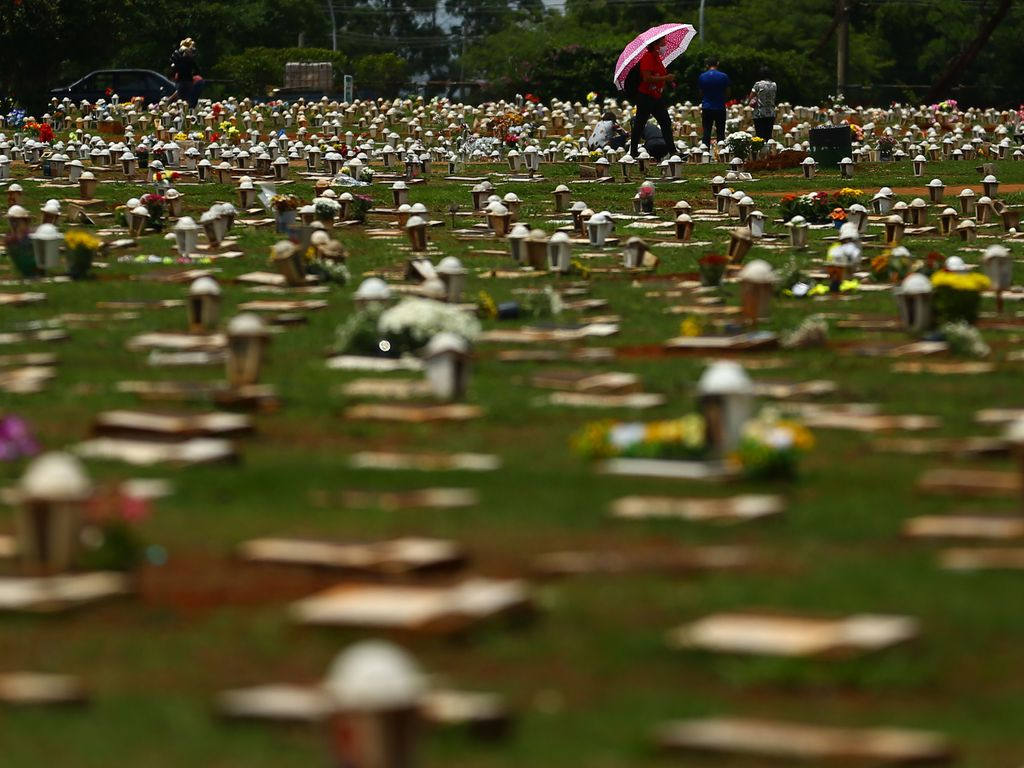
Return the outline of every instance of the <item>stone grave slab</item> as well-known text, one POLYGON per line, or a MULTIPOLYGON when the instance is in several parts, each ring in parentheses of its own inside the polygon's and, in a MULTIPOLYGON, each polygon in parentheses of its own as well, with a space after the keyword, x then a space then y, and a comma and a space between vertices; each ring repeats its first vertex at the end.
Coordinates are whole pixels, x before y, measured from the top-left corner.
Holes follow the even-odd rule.
POLYGON ((1024 570, 1024 547, 976 547, 974 548, 955 548, 942 551, 939 555, 939 563, 941 568, 945 570, 969 572, 984 571, 1019 571, 1024 570))
POLYGON ((689 548, 666 548, 632 551, 614 550, 594 551, 580 550, 545 553, 534 558, 531 570, 540 575, 557 577, 594 574, 656 573, 685 574, 707 571, 749 569, 756 561, 749 548, 728 546, 689 548))
POLYGON ((1001 497, 1020 496, 1022 489, 1019 473, 1006 471, 948 468, 938 468, 925 471, 919 478, 916 485, 918 492, 933 495, 955 495, 977 497, 1001 497))
POLYGON ((850 657, 881 650, 910 641, 918 636, 917 622, 908 617, 865 614, 853 615, 839 619, 822 619, 809 617, 747 613, 721 613, 706 617, 671 631, 668 637, 669 646, 684 650, 697 650, 746 655, 789 657, 850 657))
POLYGON ((89 695, 84 685, 78 679, 69 676, 25 671, 0 673, 0 704, 20 707, 59 706, 87 703, 89 695))
POLYGON ((0 346, 5 345, 27 344, 34 343, 49 343, 67 341, 70 337, 65 331, 57 329, 43 330, 18 332, 0 333, 0 346))
POLYGON ((238 311, 267 312, 305 312, 326 309, 329 305, 327 301, 319 300, 255 300, 242 303, 238 306, 238 311))
POLYGON ((422 380, 375 378, 366 378, 352 381, 347 383, 340 388, 341 393, 347 397, 362 399, 401 400, 426 399, 431 397, 432 391, 428 381, 422 380))
POLYGON ((582 339, 607 337, 618 333, 620 327, 616 324, 592 323, 576 327, 553 328, 535 327, 526 327, 515 329, 494 329, 482 332, 478 338, 478 343, 520 343, 524 344, 584 340, 582 339))
MULTIPOLYGON (((335 708, 333 702, 326 692, 318 686, 272 684, 222 692, 217 696, 216 709, 224 717, 285 723, 317 723, 327 718, 335 708)), ((467 727, 471 733, 481 737, 490 737, 502 733, 510 723, 510 714, 501 697, 494 694, 438 688, 426 691, 420 702, 420 713, 424 723, 430 727, 467 727)))
POLYGON ((311 501, 318 506, 329 506, 340 505, 346 507, 396 510, 429 508, 440 509, 455 509, 476 507, 479 503, 479 494, 475 489, 463 488, 426 488, 409 490, 379 491, 344 490, 335 492, 327 491, 314 491, 310 493, 311 501))
POLYGON ((895 373, 905 373, 918 374, 922 373, 934 375, 976 375, 990 373, 996 370, 996 364, 976 361, 970 362, 938 361, 927 362, 923 361, 906 361, 894 363, 890 369, 895 373))
POLYGON ((668 340, 664 346, 668 349, 675 351, 680 350, 689 350, 703 352, 717 350, 729 350, 742 351, 764 349, 777 346, 778 338, 776 333, 765 331, 757 331, 730 336, 708 336, 678 337, 668 340))
POLYGON ((94 419, 93 430, 94 435, 140 439, 161 439, 178 441, 199 437, 225 437, 251 434, 254 425, 248 416, 216 412, 206 413, 175 413, 125 410, 100 412, 94 419))
POLYGON ((597 463, 596 471, 601 474, 635 477, 647 477, 688 480, 720 481, 735 478, 738 474, 734 467, 724 462, 679 461, 655 459, 616 458, 597 463))
POLYGON ((1024 408, 988 408, 976 411, 974 417, 974 421, 979 424, 999 426, 1005 426, 1023 418, 1024 420, 1024 408))
POLYGON ((605 394, 597 393, 560 391, 551 393, 545 397, 540 399, 540 402, 555 406, 582 408, 609 409, 621 408, 635 410, 643 410, 659 407, 668 402, 667 398, 663 394, 639 392, 620 394, 605 394))
POLYGON ((481 622, 530 610, 531 600, 526 584, 522 581, 470 578, 449 586, 438 587, 360 584, 344 584, 333 587, 292 604, 291 617, 299 623, 308 625, 404 631, 429 634, 449 634, 464 631, 481 622))
POLYGON ((28 394, 41 392, 45 388, 46 384, 56 376, 56 369, 52 367, 34 366, 28 366, 19 368, 0 370, 0 392, 11 394, 28 394))
POLYGON ((349 465, 354 468, 393 471, 401 470, 414 471, 496 471, 502 464, 500 457, 492 454, 458 453, 452 454, 428 453, 406 453, 373 451, 355 453, 349 456, 349 465))
POLYGON ((1014 516, 1001 516, 978 514, 921 516, 912 518, 906 521, 903 528, 904 535, 911 538, 932 539, 969 539, 992 540, 1011 540, 1024 538, 1024 517, 1014 516))
POLYGON ((108 572, 95 572, 47 577, 0 577, 0 611, 43 613, 62 612, 110 598, 125 595, 130 591, 128 579, 124 574, 108 572))
POLYGON ((38 303, 46 301, 47 297, 45 293, 35 292, 28 292, 14 293, 0 292, 0 306, 21 306, 38 303))
POLYGON ((872 446, 875 450, 912 455, 938 455, 962 458, 972 458, 990 456, 1004 456, 1010 452, 1010 443, 1003 438, 978 436, 965 438, 880 438, 873 441, 872 446))
POLYGON ((429 423, 453 421, 457 422, 473 420, 483 417, 484 411, 480 406, 459 403, 428 405, 412 403, 366 403, 349 407, 343 412, 344 418, 351 420, 390 421, 408 423, 429 423))
POLYGON ((146 359, 146 364, 152 367, 199 367, 220 366, 224 364, 226 354, 224 350, 210 351, 171 351, 163 352, 155 349, 150 351, 146 359))
POLYGON ((149 466, 159 464, 189 465, 213 463, 235 460, 238 455, 235 447, 231 441, 215 438, 193 438, 174 443, 107 437, 98 437, 75 445, 73 451, 84 458, 119 461, 138 466, 149 466))
POLYGON ((588 347, 584 348, 554 350, 550 349, 504 350, 498 351, 495 356, 499 362, 586 362, 591 363, 612 361, 616 357, 614 349, 603 347, 588 347))
POLYGON ((576 369, 552 369, 532 375, 530 381, 532 386, 563 391, 593 394, 614 394, 618 395, 642 392, 642 382, 636 374, 621 371, 593 372, 576 369))
POLYGON ((953 758, 953 748, 945 737, 936 733, 886 728, 845 728, 741 718, 708 718, 671 722, 658 727, 655 733, 655 742, 665 750, 751 757, 757 759, 809 762, 827 761, 847 764, 872 765, 887 764, 949 763, 953 758))
POLYGON ((422 370, 423 364, 420 359, 409 356, 404 356, 400 358, 392 358, 349 355, 338 355, 328 359, 326 363, 327 367, 332 370, 385 372, 404 371, 415 371, 422 370))
POLYGON ((207 334, 195 334, 164 332, 149 332, 132 337, 127 343, 128 349, 133 351, 154 350, 187 351, 217 351, 222 350, 226 347, 227 339, 226 335, 221 333, 207 334))
POLYGON ((334 569, 367 575, 384 576, 397 576, 458 567, 465 563, 466 555, 459 543, 443 540, 419 538, 402 538, 368 543, 323 541, 277 538, 262 538, 242 542, 236 554, 242 560, 253 563, 306 566, 334 569))
POLYGON ((836 393, 838 387, 834 381, 824 380, 812 380, 801 382, 754 381, 753 385, 756 396, 780 400, 787 400, 799 397, 818 397, 836 393))
POLYGON ((268 385, 249 385, 233 389, 225 382, 217 381, 124 381, 116 384, 116 390, 122 393, 136 395, 140 400, 158 402, 214 402, 220 405, 268 411, 276 409, 280 405, 280 401, 272 387, 268 385))
POLYGON ((745 494, 730 497, 712 498, 650 496, 628 496, 617 499, 611 504, 611 516, 622 519, 677 519, 698 522, 742 522, 777 515, 785 511, 785 501, 781 496, 761 494, 745 494))

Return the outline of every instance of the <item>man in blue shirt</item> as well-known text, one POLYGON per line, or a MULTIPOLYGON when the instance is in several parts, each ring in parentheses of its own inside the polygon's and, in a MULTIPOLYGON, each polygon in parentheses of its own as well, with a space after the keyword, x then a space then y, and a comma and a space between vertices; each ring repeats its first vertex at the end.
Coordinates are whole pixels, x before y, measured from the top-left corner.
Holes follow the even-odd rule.
POLYGON ((717 57, 709 57, 706 61, 707 70, 701 74, 698 80, 698 85, 701 97, 703 136, 702 140, 705 146, 711 147, 711 130, 713 124, 716 129, 717 141, 722 143, 725 139, 726 103, 729 93, 731 82, 729 76, 718 69, 719 62, 717 57))

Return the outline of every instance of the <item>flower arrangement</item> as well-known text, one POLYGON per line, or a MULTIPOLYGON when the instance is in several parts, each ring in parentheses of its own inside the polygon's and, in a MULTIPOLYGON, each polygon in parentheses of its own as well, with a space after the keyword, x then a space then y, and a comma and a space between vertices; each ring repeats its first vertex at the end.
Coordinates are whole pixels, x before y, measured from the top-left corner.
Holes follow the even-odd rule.
POLYGON ((480 323, 475 317, 451 305, 429 299, 407 298, 380 314, 378 329, 381 335, 389 340, 392 349, 412 351, 421 348, 435 335, 442 332, 449 332, 457 334, 470 341, 474 340, 480 333, 480 323))
POLYGON ((732 157, 738 158, 744 160, 749 159, 752 146, 752 135, 745 131, 737 131, 727 136, 728 147, 732 157))
POLYGON ((323 257, 318 251, 316 247, 310 246, 304 255, 307 274, 318 277, 323 284, 346 285, 351 278, 350 271, 343 261, 323 257))
POLYGON ((954 99, 946 99, 946 100, 933 104, 930 108, 934 113, 939 114, 947 115, 958 112, 958 102, 954 99))
POLYGON ((65 234, 65 241, 69 270, 69 274, 72 279, 82 279, 88 276, 92 266, 94 258, 102 243, 99 239, 82 229, 72 229, 65 234))
POLYGON ((559 294, 550 286, 546 286, 543 290, 527 293, 523 300, 497 303, 488 292, 481 290, 477 296, 477 315, 486 319, 508 319, 512 318, 547 319, 561 314, 564 308, 564 304, 559 294))
POLYGON ((336 200, 325 197, 321 197, 316 199, 314 206, 315 215, 318 220, 325 221, 332 221, 341 213, 341 206, 336 200))
POLYGON ((12 233, 4 235, 5 249, 6 253, 16 270, 22 277, 29 278, 38 276, 40 272, 35 259, 32 243, 28 236, 18 237, 12 233))
POLYGON ((706 453, 706 423, 700 415, 690 414, 681 418, 647 423, 600 421, 588 423, 572 439, 572 445, 577 454, 586 459, 601 459, 617 457, 651 458, 684 460, 702 458, 706 453))
POLYGON ((26 110, 18 107, 12 106, 8 112, 4 115, 3 122, 6 127, 16 130, 23 127, 26 117, 26 110))
POLYGON ((911 263, 904 253, 904 249, 887 249, 880 254, 871 259, 869 269, 874 279, 879 282, 890 282, 894 283, 902 281, 911 271, 911 263))
POLYGON ((933 288, 933 310, 938 321, 944 323, 962 321, 970 324, 976 321, 981 303, 981 292, 991 287, 991 282, 987 276, 978 272, 953 272, 946 270, 939 270, 930 275, 933 288))
POLYGON ((140 199, 140 204, 146 208, 149 213, 148 224, 148 228, 161 232, 164 227, 164 215, 166 203, 165 198, 161 195, 153 193, 144 194, 140 199))
POLYGON ((782 419, 774 408, 765 408, 744 426, 740 443, 736 451, 730 458, 748 479, 769 480, 794 479, 797 475, 800 459, 814 447, 813 435, 802 425, 794 421, 782 419))
POLYGON ((823 191, 813 192, 802 195, 791 193, 784 195, 780 202, 780 211, 783 217, 787 221, 797 215, 803 216, 809 223, 830 223, 834 221, 832 215, 837 207, 845 210, 855 203, 861 202, 863 198, 862 190, 847 187, 831 194, 823 191))
POLYGON ((945 340, 952 355, 962 357, 985 358, 991 353, 991 349, 984 341, 978 329, 966 322, 959 321, 944 324, 940 331, 945 340))
POLYGON ((46 123, 39 123, 35 121, 24 121, 21 128, 36 140, 43 143, 49 143, 53 141, 54 137, 52 126, 46 123))
POLYGON ((852 135, 853 140, 857 142, 864 142, 864 132, 863 127, 859 125, 854 123, 849 123, 849 125, 852 135))
POLYGON ((270 202, 274 210, 280 213, 284 212, 297 210, 299 204, 299 200, 295 195, 287 194, 277 194, 272 197, 270 202))
POLYGON ((12 461, 33 456, 39 452, 40 448, 29 424, 22 417, 12 414, 0 415, 0 461, 12 461))
POLYGON ((895 149, 897 143, 895 138, 890 135, 886 134, 878 138, 877 148, 882 158, 889 158, 895 149))
POLYGON ((181 178, 181 174, 176 171, 159 171, 153 174, 154 181, 159 184, 166 182, 172 183, 177 181, 181 178))
POLYGON ((697 262, 700 279, 701 284, 705 286, 719 286, 730 261, 728 257, 717 253, 708 253, 699 258, 697 262))
POLYGON ((353 195, 353 199, 350 204, 349 213, 349 217, 353 220, 359 222, 365 222, 368 211, 373 207, 374 203, 373 198, 367 195, 358 195, 353 195))
POLYGON ((148 500, 125 494, 117 490, 99 494, 93 499, 86 513, 81 537, 83 548, 77 565, 87 570, 103 570, 128 571, 138 566, 145 557, 146 547, 136 531, 136 526, 150 516, 150 505, 148 500))
POLYGON ((827 321, 823 315, 813 315, 803 319, 799 325, 789 333, 784 334, 780 342, 782 347, 786 349, 803 349, 827 346, 828 340, 829 327, 827 321))

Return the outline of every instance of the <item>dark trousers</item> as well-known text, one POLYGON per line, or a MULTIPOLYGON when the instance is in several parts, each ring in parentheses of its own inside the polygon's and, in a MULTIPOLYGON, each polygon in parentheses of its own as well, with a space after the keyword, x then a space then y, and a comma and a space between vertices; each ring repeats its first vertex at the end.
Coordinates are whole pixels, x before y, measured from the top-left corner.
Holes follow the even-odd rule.
POLYGON ((650 118, 654 117, 660 128, 665 141, 669 147, 669 154, 675 154, 671 121, 667 108, 662 101, 638 92, 635 99, 636 113, 633 120, 630 144, 630 156, 637 157, 639 144, 644 138, 644 128, 650 118))
POLYGON ((722 143, 725 139, 726 109, 701 109, 703 133, 702 141, 705 145, 710 147, 711 141, 711 131, 713 125, 716 129, 717 141, 722 143))
POLYGON ((755 131, 755 135, 767 141, 771 138, 774 125, 774 116, 759 118, 754 118, 753 121, 755 131))

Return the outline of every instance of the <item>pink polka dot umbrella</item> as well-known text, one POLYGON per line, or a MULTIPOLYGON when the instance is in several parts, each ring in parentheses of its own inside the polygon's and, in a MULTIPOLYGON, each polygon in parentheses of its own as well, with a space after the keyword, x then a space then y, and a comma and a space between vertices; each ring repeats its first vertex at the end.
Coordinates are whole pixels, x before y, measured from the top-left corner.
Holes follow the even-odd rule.
POLYGON ((619 90, 624 90, 626 79, 629 73, 639 62, 648 46, 655 41, 663 40, 665 44, 661 56, 662 64, 667 66, 684 52, 696 34, 696 30, 692 25, 672 23, 657 26, 645 31, 628 44, 620 55, 616 64, 613 81, 619 90))

